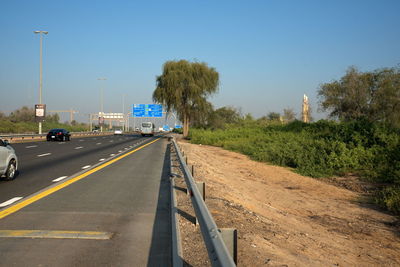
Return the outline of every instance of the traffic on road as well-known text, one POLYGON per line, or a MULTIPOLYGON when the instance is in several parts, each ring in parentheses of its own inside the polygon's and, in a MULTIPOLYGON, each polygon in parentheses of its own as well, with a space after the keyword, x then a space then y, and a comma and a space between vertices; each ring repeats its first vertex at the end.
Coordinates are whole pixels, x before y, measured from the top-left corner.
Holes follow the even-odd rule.
MULTIPOLYGON (((5 176, 0 182, 0 208, 11 204, 10 199, 19 199, 35 192, 52 183, 61 181, 73 174, 106 160, 145 142, 149 138, 143 138, 138 135, 119 135, 117 136, 101 136, 71 139, 71 142, 63 142, 64 138, 57 142, 40 142, 18 143, 5 146, 4 142, 0 143, 0 159, 8 157, 0 162, 1 171, 5 176), (16 178, 12 183, 6 181, 16 178)), ((57 133, 57 131, 50 131, 50 133, 57 133)))
POLYGON ((124 134, 81 138, 74 138, 69 142, 34 142, 13 144, 12 146, 18 156, 18 174, 13 181, 0 180, 0 249, 2 256, 0 266, 170 266, 171 258, 171 227, 169 221, 169 171, 167 161, 167 141, 161 136, 143 137, 139 134, 124 134))

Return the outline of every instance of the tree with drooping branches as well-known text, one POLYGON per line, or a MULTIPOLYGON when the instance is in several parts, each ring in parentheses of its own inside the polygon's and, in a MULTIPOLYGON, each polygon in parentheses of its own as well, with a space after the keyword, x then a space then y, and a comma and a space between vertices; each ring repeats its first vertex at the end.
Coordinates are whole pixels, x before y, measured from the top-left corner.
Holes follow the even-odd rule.
POLYGON ((156 77, 156 88, 153 94, 153 101, 161 104, 165 106, 167 112, 174 111, 177 113, 178 117, 183 123, 183 132, 184 138, 188 136, 191 119, 195 116, 208 111, 209 103, 206 98, 217 92, 219 83, 219 74, 214 68, 210 67, 205 63, 195 62, 190 62, 186 60, 180 60, 178 61, 167 61, 163 66, 163 71, 161 75, 156 77))

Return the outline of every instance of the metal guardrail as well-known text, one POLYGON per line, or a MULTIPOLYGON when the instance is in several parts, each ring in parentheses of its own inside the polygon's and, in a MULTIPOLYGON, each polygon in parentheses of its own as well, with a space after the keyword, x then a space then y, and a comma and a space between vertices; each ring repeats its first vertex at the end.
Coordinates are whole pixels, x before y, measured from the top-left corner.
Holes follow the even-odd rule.
MULTIPOLYGON (((47 133, 43 134, 0 134, 0 138, 5 139, 6 139, 11 143, 14 141, 26 141, 39 140, 46 139, 46 137, 47 133)), ((71 132, 71 137, 86 136, 106 135, 109 135, 113 133, 114 132, 102 132, 104 133, 96 132, 71 132)))
POLYGON ((216 224, 203 199, 202 195, 198 189, 190 171, 183 158, 179 148, 174 138, 172 141, 174 145, 180 163, 183 169, 184 175, 185 180, 191 197, 192 205, 199 223, 201 232, 206 246, 210 261, 212 266, 231 267, 236 266, 234 261, 229 252, 223 240, 221 233, 216 224))
POLYGON ((169 168, 170 172, 170 185, 171 207, 171 211, 172 245, 172 267, 183 267, 183 255, 181 242, 181 238, 179 226, 179 214, 177 206, 177 199, 175 189, 175 182, 174 177, 172 173, 172 169, 171 146, 169 146, 169 152, 170 158, 169 162, 170 164, 169 168))

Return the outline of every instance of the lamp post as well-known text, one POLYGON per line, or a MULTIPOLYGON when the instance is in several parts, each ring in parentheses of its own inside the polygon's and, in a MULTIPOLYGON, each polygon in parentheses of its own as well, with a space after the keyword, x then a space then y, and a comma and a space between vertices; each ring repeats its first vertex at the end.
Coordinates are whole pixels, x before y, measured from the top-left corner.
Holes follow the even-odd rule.
MULTIPOLYGON (((101 111, 101 115, 99 117, 100 127, 100 131, 103 132, 104 115, 103 106, 103 88, 101 85, 100 90, 100 99, 101 111)), ((104 78, 99 78, 96 80, 100 80, 104 81, 108 79, 106 78, 102 77, 104 78)))
POLYGON ((127 120, 125 114, 125 94, 123 94, 122 97, 122 109, 123 113, 122 111, 123 115, 123 131, 126 131, 126 123, 127 125, 126 120, 127 120))
MULTIPOLYGON (((42 50, 43 34, 46 34, 47 36, 48 32, 46 31, 34 31, 35 34, 39 34, 40 36, 40 69, 39 86, 39 104, 42 104, 42 50)), ((43 122, 39 121, 39 130, 38 128, 39 134, 42 134, 42 123, 43 122)))

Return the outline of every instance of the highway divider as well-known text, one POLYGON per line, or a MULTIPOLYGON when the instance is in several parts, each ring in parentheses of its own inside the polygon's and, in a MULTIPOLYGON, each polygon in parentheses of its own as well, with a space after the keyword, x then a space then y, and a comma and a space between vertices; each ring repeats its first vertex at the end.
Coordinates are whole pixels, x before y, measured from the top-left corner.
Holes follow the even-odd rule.
MULTIPOLYGON (((47 133, 43 134, 0 134, 0 138, 4 140, 8 140, 9 143, 18 143, 22 142, 39 141, 46 141, 46 137, 47 133)), ((112 132, 71 132, 71 137, 81 137, 96 136, 100 136, 111 135, 114 133, 112 132)))

